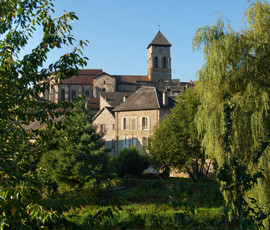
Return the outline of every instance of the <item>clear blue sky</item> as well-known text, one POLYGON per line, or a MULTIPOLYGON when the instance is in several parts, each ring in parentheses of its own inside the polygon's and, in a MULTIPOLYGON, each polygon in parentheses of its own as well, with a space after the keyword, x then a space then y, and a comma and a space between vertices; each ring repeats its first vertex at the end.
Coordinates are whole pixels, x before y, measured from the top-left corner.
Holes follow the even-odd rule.
MULTIPOLYGON (((139 0, 54 0, 55 8, 57 16, 65 11, 75 11, 80 20, 72 23, 74 35, 76 39, 86 39, 90 41, 89 45, 84 51, 85 56, 89 58, 88 64, 86 68, 101 69, 109 74, 142 75, 146 75, 147 52, 146 48, 158 31, 158 25, 160 25, 160 30, 172 45, 171 49, 172 69, 172 78, 178 78, 182 81, 196 80, 196 73, 201 67, 203 63, 203 57, 202 52, 192 52, 192 39, 197 29, 207 25, 213 25, 219 17, 218 12, 222 14, 224 18, 230 21, 232 27, 237 30, 241 27, 242 23, 243 13, 247 8, 247 4, 245 0, 139 0)), ((49 56, 49 61, 55 61, 55 53, 49 56)), ((64 49, 58 53, 66 52, 70 49, 64 49)))

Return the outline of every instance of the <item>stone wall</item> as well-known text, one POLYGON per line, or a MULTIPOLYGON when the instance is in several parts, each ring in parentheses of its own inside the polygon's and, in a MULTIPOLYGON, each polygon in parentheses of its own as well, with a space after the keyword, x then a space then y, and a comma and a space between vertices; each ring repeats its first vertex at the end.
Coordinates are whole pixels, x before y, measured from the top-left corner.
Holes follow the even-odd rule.
POLYGON ((101 125, 105 125, 105 129, 104 136, 103 135, 102 139, 105 140, 105 147, 108 149, 110 149, 110 153, 113 154, 115 153, 114 149, 115 137, 115 120, 112 114, 105 108, 96 118, 93 122, 97 129, 97 132, 102 132, 101 127, 101 125))
POLYGON ((94 97, 98 97, 100 96, 100 92, 116 92, 116 80, 112 77, 106 74, 102 74, 94 79, 93 84, 94 85, 93 92, 94 97))
POLYGON ((141 110, 139 111, 130 111, 116 112, 115 119, 116 117, 116 132, 117 140, 116 151, 118 152, 125 147, 130 147, 134 145, 138 148, 140 149, 144 149, 144 140, 148 140, 155 125, 159 120, 159 111, 157 110, 141 110), (147 129, 143 130, 142 127, 142 117, 148 118, 148 125, 147 129), (136 126, 135 130, 132 130, 132 119, 136 119, 136 126), (126 118, 126 128, 127 129, 123 130, 123 119, 126 118))

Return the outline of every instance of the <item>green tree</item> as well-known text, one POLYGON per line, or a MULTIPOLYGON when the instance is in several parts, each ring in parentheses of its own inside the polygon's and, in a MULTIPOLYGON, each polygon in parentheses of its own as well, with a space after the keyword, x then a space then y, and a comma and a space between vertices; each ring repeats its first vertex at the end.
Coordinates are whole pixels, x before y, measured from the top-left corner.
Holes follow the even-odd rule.
POLYGON ((92 115, 85 107, 83 101, 75 101, 74 106, 71 111, 67 112, 66 117, 62 119, 62 123, 61 127, 58 127, 54 134, 54 138, 57 142, 56 147, 51 151, 44 154, 42 159, 41 166, 45 169, 46 178, 50 178, 54 181, 61 187, 67 187, 77 189, 93 189, 99 186, 104 181, 110 177, 110 173, 108 165, 109 157, 102 143, 100 134, 97 134, 95 128, 92 124, 92 115))
POLYGON ((265 179, 253 191, 253 198, 259 198, 262 207, 270 202, 270 194, 269 190, 270 182, 269 178, 270 172, 269 161, 270 159, 269 148, 264 151, 258 162, 254 161, 262 140, 265 141, 269 140, 269 109, 270 102, 269 97, 270 89, 269 85, 270 69, 270 4, 264 1, 252 1, 244 15, 245 26, 238 32, 233 30, 229 24, 225 25, 223 20, 219 19, 214 26, 209 26, 199 29, 195 35, 193 41, 194 48, 198 49, 203 47, 204 57, 205 61, 203 67, 199 72, 199 83, 201 103, 198 111, 197 120, 199 132, 204 134, 203 141, 203 145, 208 156, 215 157, 221 166, 229 153, 231 157, 235 157, 244 165, 248 166, 248 171, 256 173, 261 166, 264 170, 265 179), (224 111, 224 103, 234 107, 230 114, 232 122, 232 125, 229 137, 230 151, 224 150, 223 141, 226 121, 224 111))
POLYGON ((172 110, 172 113, 168 116, 156 127, 152 138, 149 145, 150 154, 154 161, 162 168, 166 168, 183 170, 189 173, 189 174, 194 181, 206 179, 209 170, 210 162, 206 165, 204 152, 201 147, 201 143, 198 137, 198 133, 194 119, 200 103, 197 90, 196 88, 192 88, 185 90, 182 96, 178 98, 178 102, 172 110))
POLYGON ((63 107, 65 103, 59 104, 39 103, 35 98, 49 88, 49 83, 45 81, 52 71, 56 71, 56 82, 76 74, 79 67, 85 66, 87 60, 82 56, 81 49, 86 43, 79 40, 79 46, 69 53, 61 56, 57 62, 44 67, 49 52, 65 45, 72 45, 74 39, 71 33, 72 28, 68 22, 78 18, 73 12, 66 13, 57 18, 53 18, 53 5, 51 0, 12 0, 8 1, 1 1, 0 6, 0 78, 0 174, 1 181, 0 188, 0 228, 22 228, 27 226, 40 227, 58 218, 57 213, 49 207, 41 204, 40 182, 37 178, 36 164, 43 150, 47 148, 47 141, 51 138, 40 131, 26 131, 19 124, 27 124, 31 121, 37 120, 51 127, 52 119, 60 115, 61 111, 56 108, 63 107), (38 45, 28 54, 22 55, 21 53, 35 34, 36 27, 42 31, 42 38, 38 45), (40 136, 39 140, 33 144, 28 140, 33 136, 40 136))
POLYGON ((120 177, 124 177, 126 174, 141 175, 143 171, 147 169, 149 166, 149 157, 144 153, 139 150, 134 146, 130 148, 125 148, 118 154, 111 159, 111 165, 112 167, 120 177))

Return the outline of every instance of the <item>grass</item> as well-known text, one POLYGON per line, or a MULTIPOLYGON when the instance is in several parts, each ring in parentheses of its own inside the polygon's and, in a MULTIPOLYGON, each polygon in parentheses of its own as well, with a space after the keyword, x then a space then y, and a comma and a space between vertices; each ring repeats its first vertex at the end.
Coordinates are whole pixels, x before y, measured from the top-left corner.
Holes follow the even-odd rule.
POLYGON ((94 220, 93 215, 97 220, 98 225, 97 229, 113 229, 144 229, 151 228, 176 229, 182 226, 199 229, 215 229, 218 227, 214 223, 222 218, 220 211, 223 203, 222 195, 220 193, 216 182, 198 183, 194 183, 188 179, 173 179, 167 181, 153 180, 138 180, 137 185, 128 189, 104 194, 94 202, 84 207, 66 213, 66 219, 75 226, 79 228, 94 229, 93 224, 94 220))

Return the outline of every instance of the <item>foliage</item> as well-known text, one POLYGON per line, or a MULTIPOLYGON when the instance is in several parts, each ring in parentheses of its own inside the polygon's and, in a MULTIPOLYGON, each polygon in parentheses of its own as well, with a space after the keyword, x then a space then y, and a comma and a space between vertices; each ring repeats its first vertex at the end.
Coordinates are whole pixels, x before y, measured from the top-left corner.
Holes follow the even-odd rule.
MULTIPOLYGON (((245 163, 238 160, 237 156, 231 156, 231 135, 233 120, 232 122, 231 116, 234 106, 224 102, 224 118, 225 128, 223 136, 223 143, 224 151, 226 154, 223 165, 219 168, 218 178, 221 183, 221 188, 228 197, 225 207, 224 206, 223 211, 226 215, 230 214, 230 221, 235 224, 241 229, 247 229, 251 228, 258 229, 263 227, 263 220, 266 219, 266 212, 261 208, 257 206, 253 207, 250 206, 245 196, 249 190, 251 190, 254 185, 257 184, 259 179, 264 178, 262 169, 257 169, 257 171, 251 173, 245 163)), ((269 144, 269 143, 263 141, 261 144, 260 149, 254 157, 254 163, 257 164, 263 153, 269 144)), ((253 198, 249 198, 253 204, 257 205, 257 200, 253 198)))
POLYGON ((147 155, 141 152, 135 147, 134 146, 130 148, 124 148, 124 149, 120 151, 120 153, 113 157, 111 160, 112 167, 116 170, 117 174, 121 177, 125 177, 123 176, 127 174, 141 175, 143 171, 149 167, 149 159, 147 155))
POLYGON ((172 110, 172 114, 164 118, 162 122, 156 127, 152 138, 149 145, 150 154, 154 161, 162 168, 169 167, 172 169, 176 169, 183 170, 189 173, 189 174, 194 181, 206 179, 211 162, 206 165, 204 152, 201 147, 201 143, 198 134, 194 120, 200 103, 197 90, 193 88, 185 90, 182 96, 178 98, 178 102, 172 110))
MULTIPOLYGON (((119 228, 128 229, 135 229, 139 228, 148 229, 177 229, 181 228, 188 229, 216 229, 215 221, 222 222, 223 215, 220 212, 221 204, 218 200, 223 199, 220 193, 216 182, 202 183, 194 183, 189 179, 181 180, 177 179, 173 180, 160 181, 156 180, 139 180, 137 186, 131 188, 126 190, 116 191, 106 195, 106 199, 113 202, 102 207, 94 203, 83 208, 74 210, 65 214, 66 219, 73 224, 72 228, 86 228, 90 225, 94 229, 115 229, 119 228), (99 212, 99 211, 118 206, 122 208, 113 212, 114 218, 103 217, 98 224, 93 226, 93 222, 89 220, 99 212), (174 201, 169 197, 174 196, 174 201), (193 215, 192 209, 195 211, 193 215), (201 202, 203 199, 204 203, 201 202)), ((222 228, 223 226, 221 222, 220 227, 222 228)))
POLYGON ((57 72, 55 81, 59 81, 76 74, 79 67, 85 66, 86 58, 82 57, 81 48, 86 45, 86 41, 79 41, 79 46, 71 52, 60 57, 56 63, 50 64, 47 68, 43 67, 49 52, 65 45, 72 45, 74 39, 71 33, 72 28, 68 21, 76 20, 77 16, 72 12, 66 13, 58 18, 52 18, 53 5, 51 0, 46 1, 36 0, 29 1, 23 0, 1 1, 0 6, 0 78, 0 173, 1 180, 0 191, 0 228, 6 228, 41 227, 57 220, 59 215, 45 204, 41 205, 40 182, 37 178, 36 164, 41 154, 48 146, 49 134, 23 129, 20 124, 28 124, 32 121, 37 120, 47 124, 48 128, 52 126, 52 120, 62 112, 56 108, 63 107, 65 103, 61 104, 40 103, 35 98, 49 87, 50 83, 45 81, 53 70, 57 72), (30 53, 23 56, 20 52, 25 49, 30 39, 34 35, 36 28, 41 28, 42 40, 30 53), (28 140, 34 136, 41 138, 34 143, 28 140))
POLYGON ((67 186, 71 188, 92 189, 96 187, 111 176, 108 165, 109 161, 109 157, 102 143, 100 134, 96 133, 95 127, 92 124, 92 114, 86 110, 83 101, 75 101, 73 109, 66 113, 66 117, 62 121, 62 126, 56 130, 54 137, 58 142, 57 147, 47 153, 44 154, 42 159, 41 166, 45 169, 47 177, 51 178, 54 181, 61 187, 67 186))
MULTIPOLYGON (((199 84, 201 103, 198 110, 197 119, 199 132, 203 135, 203 145, 208 156, 214 156, 220 166, 227 160, 227 151, 223 146, 223 134, 225 130, 225 122, 223 108, 225 100, 225 95, 230 95, 226 102, 234 106, 234 108, 230 115, 232 120, 230 137, 230 150, 231 160, 236 156, 237 161, 234 166, 230 164, 230 167, 247 166, 246 170, 253 175, 263 167, 265 180, 259 180, 258 186, 254 185, 255 188, 246 194, 254 198, 258 197, 260 207, 262 207, 270 202, 270 194, 268 189, 270 184, 269 175, 269 147, 264 151, 259 162, 255 161, 258 150, 261 144, 261 140, 268 141, 270 126, 269 108, 270 101, 269 97, 270 57, 270 38, 269 34, 270 26, 270 4, 264 1, 252 1, 244 15, 245 24, 242 30, 238 32, 233 30, 229 24, 226 27, 223 20, 219 19, 214 26, 207 26, 198 30, 194 37, 193 42, 194 48, 199 48, 203 47, 205 62, 202 69, 199 72, 199 84)), ((250 201, 249 206, 256 207, 250 201)), ((228 201, 231 198, 226 195, 228 201)), ((226 162, 232 164, 235 162, 226 162)))

